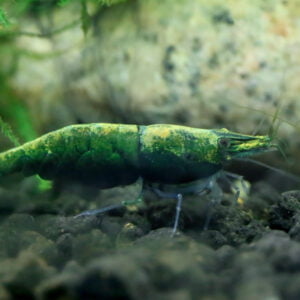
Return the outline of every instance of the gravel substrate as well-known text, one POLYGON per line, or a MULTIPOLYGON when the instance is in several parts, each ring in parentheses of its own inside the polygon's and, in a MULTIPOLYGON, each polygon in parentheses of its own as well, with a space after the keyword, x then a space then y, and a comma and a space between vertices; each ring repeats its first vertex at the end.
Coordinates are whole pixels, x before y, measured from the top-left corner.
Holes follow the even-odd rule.
POLYGON ((300 299, 300 191, 295 190, 281 193, 275 189, 273 183, 264 179, 252 184, 250 197, 234 203, 232 194, 225 193, 222 202, 208 210, 209 197, 186 196, 184 200, 179 226, 180 230, 172 239, 171 231, 175 210, 176 201, 165 199, 158 199, 148 191, 145 195, 145 204, 137 208, 115 210, 104 215, 78 218, 72 217, 80 211, 108 202, 116 202, 131 191, 126 188, 118 188, 101 192, 77 186, 61 188, 59 192, 35 192, 34 179, 26 179, 15 185, 22 190, 16 193, 9 183, 0 189, 1 203, 0 248, 0 299, 300 299), (208 230, 203 230, 203 225, 209 213, 212 215, 208 230))

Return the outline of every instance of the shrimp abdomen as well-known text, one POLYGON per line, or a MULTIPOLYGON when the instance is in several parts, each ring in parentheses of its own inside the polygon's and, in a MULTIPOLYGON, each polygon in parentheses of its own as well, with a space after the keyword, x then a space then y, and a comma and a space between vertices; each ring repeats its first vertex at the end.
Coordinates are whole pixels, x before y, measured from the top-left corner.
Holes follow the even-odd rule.
POLYGON ((7 151, 0 154, 0 174, 5 175, 16 172, 23 172, 26 176, 37 174, 45 179, 76 180, 86 183, 104 188, 118 185, 129 184, 135 181, 138 177, 137 167, 139 140, 137 126, 133 125, 109 124, 98 123, 94 124, 72 125, 47 134, 33 141, 27 143, 21 146, 7 151))

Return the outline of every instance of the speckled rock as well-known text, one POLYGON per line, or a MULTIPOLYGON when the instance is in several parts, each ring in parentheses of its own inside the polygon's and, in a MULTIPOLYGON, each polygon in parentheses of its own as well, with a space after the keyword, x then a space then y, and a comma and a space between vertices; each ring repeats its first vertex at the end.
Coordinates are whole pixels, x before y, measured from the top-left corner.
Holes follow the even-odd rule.
MULTIPOLYGON (((50 39, 43 39, 23 36, 17 39, 17 47, 38 54, 38 56, 19 56, 18 69, 10 81, 13 88, 28 103, 40 132, 57 128, 67 124, 81 122, 170 123, 176 123, 208 128, 215 127, 225 127, 249 134, 259 127, 260 133, 266 133, 279 102, 281 101, 281 118, 297 124, 300 116, 299 87, 299 44, 298 39, 300 26, 297 20, 299 9, 295 1, 277 1, 225 2, 220 0, 206 1, 199 0, 177 1, 142 0, 144 1, 131 1, 102 10, 100 18, 96 18, 88 35, 85 39, 78 25, 50 39), (257 125, 263 118, 267 119, 261 127, 257 125), (47 57, 54 50, 59 54, 47 57)), ((283 122, 279 136, 290 143, 292 160, 299 161, 299 130, 283 122)), ((68 9, 55 11, 53 23, 58 27, 64 24, 62 20, 71 19, 79 8, 69 4, 68 9)), ((22 29, 38 30, 30 20, 26 20, 22 29)), ((95 14, 95 7, 91 7, 91 14, 95 14)))

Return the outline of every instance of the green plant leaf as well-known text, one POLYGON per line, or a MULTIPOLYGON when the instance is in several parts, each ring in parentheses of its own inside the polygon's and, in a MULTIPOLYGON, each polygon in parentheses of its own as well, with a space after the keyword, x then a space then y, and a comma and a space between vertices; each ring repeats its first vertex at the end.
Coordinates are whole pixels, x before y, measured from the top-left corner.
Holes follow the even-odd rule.
POLYGON ((19 146, 20 144, 18 137, 14 134, 12 129, 11 126, 0 117, 0 129, 3 134, 12 142, 14 146, 19 146))
POLYGON ((81 0, 81 20, 82 24, 81 26, 84 33, 84 35, 86 35, 91 25, 91 18, 89 14, 88 15, 86 0, 81 0))
POLYGON ((5 27, 7 27, 11 24, 8 19, 6 15, 6 14, 3 9, 0 8, 0 24, 4 26, 5 27))

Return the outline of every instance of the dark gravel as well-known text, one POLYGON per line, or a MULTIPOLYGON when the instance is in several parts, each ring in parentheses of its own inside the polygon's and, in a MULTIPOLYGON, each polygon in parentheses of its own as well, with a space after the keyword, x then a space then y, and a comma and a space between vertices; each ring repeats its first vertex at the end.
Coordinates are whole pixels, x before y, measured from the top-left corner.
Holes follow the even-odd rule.
POLYGON ((144 205, 134 209, 121 209, 99 216, 72 218, 82 210, 110 203, 117 203, 128 192, 125 187, 114 190, 91 192, 83 187, 79 190, 67 188, 54 195, 49 192, 36 192, 34 188, 22 190, 23 182, 17 183, 16 190, 8 186, 0 188, 0 299, 184 299, 300 299, 300 190, 287 191, 281 194, 274 186, 266 181, 253 183, 250 198, 234 203, 232 195, 225 193, 222 202, 211 209, 212 217, 207 231, 202 229, 208 214, 207 207, 208 196, 201 197, 189 196, 185 197, 177 235, 172 239, 171 231, 175 210, 175 201, 158 199, 150 193, 146 193, 144 205))

